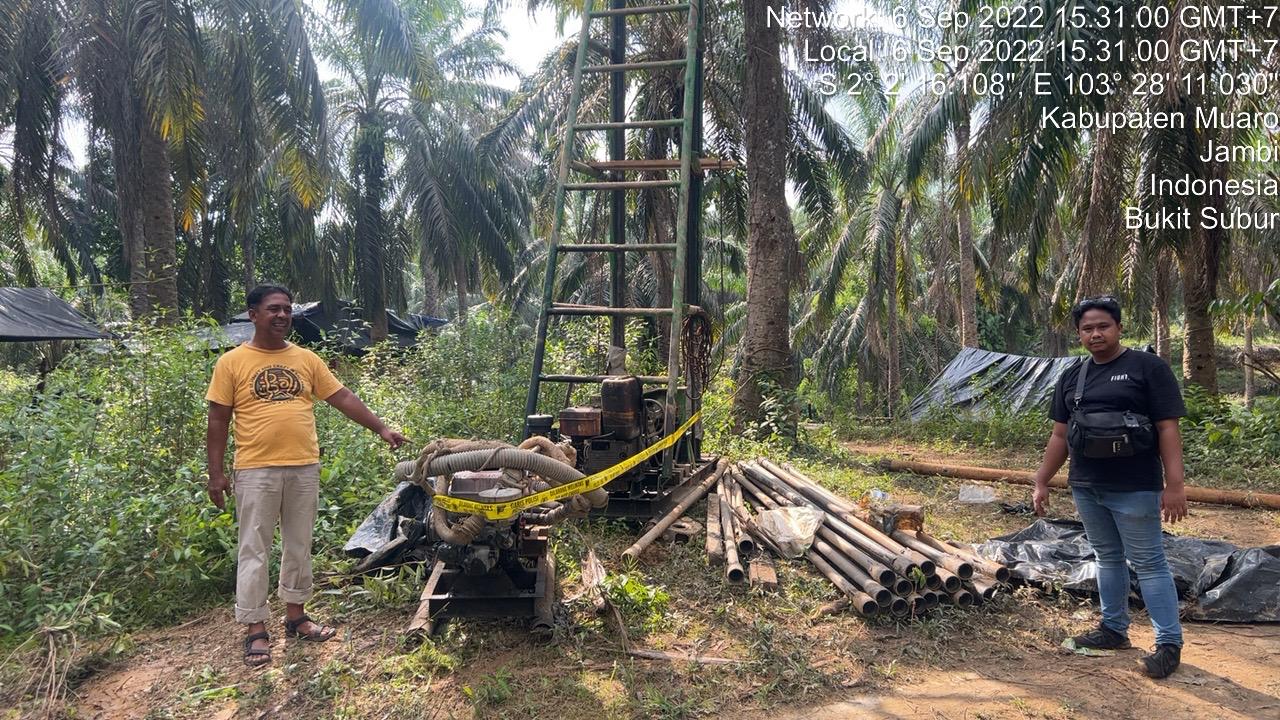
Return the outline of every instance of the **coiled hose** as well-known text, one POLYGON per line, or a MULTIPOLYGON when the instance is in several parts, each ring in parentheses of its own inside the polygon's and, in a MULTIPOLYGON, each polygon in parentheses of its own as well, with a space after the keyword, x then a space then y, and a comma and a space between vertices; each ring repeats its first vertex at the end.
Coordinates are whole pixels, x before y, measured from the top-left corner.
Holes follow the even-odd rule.
MULTIPOLYGON (((430 455, 424 467, 422 460, 399 462, 395 467, 395 477, 399 480, 410 480, 428 488, 432 494, 442 494, 447 490, 445 477, 457 472, 487 469, 511 469, 530 472, 540 476, 554 487, 582 478, 583 474, 565 462, 529 449, 498 446, 464 451, 430 455), (431 477, 438 478, 433 486, 428 486, 426 480, 431 477)), ((471 515, 456 525, 450 526, 445 513, 433 513, 432 525, 437 536, 449 543, 463 545, 471 543, 485 527, 486 519, 480 515, 471 515)), ((592 508, 602 508, 608 504, 608 493, 601 488, 582 494, 592 508)), ((566 504, 539 515, 557 520, 569 510, 566 504)))

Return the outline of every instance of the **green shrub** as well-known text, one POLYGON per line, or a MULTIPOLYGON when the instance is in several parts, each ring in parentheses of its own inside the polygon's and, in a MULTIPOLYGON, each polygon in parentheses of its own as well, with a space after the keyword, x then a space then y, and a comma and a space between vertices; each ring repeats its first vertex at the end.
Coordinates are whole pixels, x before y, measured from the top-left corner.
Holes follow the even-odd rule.
POLYGON ((1280 419, 1280 398, 1258 398, 1252 409, 1207 395, 1198 386, 1189 386, 1184 392, 1188 413, 1182 424, 1185 454, 1190 473, 1198 475, 1221 476, 1245 481, 1246 486, 1280 487, 1280 419))
MULTIPOLYGON (((233 590, 236 538, 232 513, 214 509, 205 494, 205 392, 216 356, 194 351, 193 325, 167 330, 138 325, 127 329, 128 347, 73 352, 50 376, 44 393, 32 402, 32 384, 7 373, 0 380, 0 642, 22 636, 39 627, 63 625, 78 607, 127 628, 170 621, 211 603, 227 602, 233 590)), ((361 360, 339 365, 339 377, 392 426, 401 428, 413 443, 394 455, 378 438, 322 403, 317 404, 317 430, 322 449, 321 496, 315 539, 317 566, 321 570, 346 564, 340 549, 360 521, 393 486, 391 467, 437 436, 514 439, 520 430, 531 353, 506 317, 476 313, 464 327, 448 327, 409 350, 379 348, 361 360)))

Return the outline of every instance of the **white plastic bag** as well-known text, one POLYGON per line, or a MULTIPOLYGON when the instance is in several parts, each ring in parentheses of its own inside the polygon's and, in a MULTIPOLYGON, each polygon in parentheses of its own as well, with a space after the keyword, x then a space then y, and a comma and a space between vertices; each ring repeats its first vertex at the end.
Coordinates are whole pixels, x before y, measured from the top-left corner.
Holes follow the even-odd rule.
POLYGON ((957 502, 967 504, 982 504, 995 502, 997 498, 995 490, 989 486, 972 484, 968 484, 961 487, 958 494, 957 502))
POLYGON ((813 542, 816 533, 824 518, 824 512, 810 507, 788 506, 759 512, 757 523, 761 530, 768 535, 782 552, 790 558, 798 558, 805 554, 813 542))

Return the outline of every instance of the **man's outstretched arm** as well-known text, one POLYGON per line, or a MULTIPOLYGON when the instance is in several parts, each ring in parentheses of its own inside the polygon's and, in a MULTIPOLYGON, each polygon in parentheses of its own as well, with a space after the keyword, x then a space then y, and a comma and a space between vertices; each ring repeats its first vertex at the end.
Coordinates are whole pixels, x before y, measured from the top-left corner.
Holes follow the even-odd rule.
POLYGON ((352 420, 376 433, 394 449, 405 443, 407 439, 400 433, 391 429, 375 414, 351 391, 344 387, 324 400, 352 420))

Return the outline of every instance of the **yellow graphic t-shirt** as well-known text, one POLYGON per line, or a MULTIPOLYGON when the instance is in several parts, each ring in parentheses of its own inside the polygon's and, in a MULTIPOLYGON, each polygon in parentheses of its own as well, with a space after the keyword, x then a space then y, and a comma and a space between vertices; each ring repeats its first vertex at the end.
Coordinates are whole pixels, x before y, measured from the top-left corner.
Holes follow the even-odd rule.
POLYGON ((311 351, 291 344, 280 350, 264 350, 245 343, 226 353, 217 361, 206 397, 209 401, 233 407, 236 469, 304 465, 319 462, 319 449, 313 409, 314 400, 325 400, 344 387, 321 359, 311 351))

